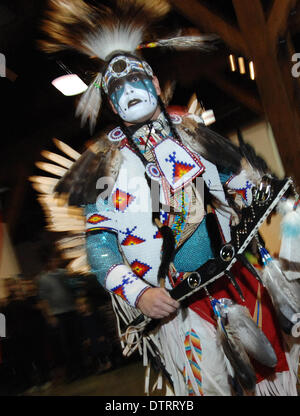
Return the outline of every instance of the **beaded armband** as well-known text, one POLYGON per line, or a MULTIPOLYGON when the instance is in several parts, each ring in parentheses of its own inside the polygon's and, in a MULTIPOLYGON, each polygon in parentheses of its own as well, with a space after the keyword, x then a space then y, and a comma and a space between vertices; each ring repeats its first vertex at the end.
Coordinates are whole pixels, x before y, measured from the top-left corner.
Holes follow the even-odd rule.
POLYGON ((128 266, 124 265, 116 265, 111 268, 108 272, 106 277, 105 282, 106 289, 112 292, 117 295, 121 296, 124 300, 135 308, 141 295, 151 287, 131 271, 131 270, 128 266))

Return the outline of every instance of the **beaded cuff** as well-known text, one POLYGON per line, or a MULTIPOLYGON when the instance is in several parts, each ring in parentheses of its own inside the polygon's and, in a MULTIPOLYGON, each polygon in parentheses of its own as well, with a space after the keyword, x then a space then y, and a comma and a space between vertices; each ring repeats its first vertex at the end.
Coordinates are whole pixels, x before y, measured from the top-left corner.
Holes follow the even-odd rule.
POLYGON ((128 266, 124 265, 118 265, 111 268, 106 277, 105 281, 106 285, 106 289, 112 292, 117 295, 121 296, 124 300, 132 306, 135 307, 140 297, 150 286, 137 276, 131 270, 128 266))

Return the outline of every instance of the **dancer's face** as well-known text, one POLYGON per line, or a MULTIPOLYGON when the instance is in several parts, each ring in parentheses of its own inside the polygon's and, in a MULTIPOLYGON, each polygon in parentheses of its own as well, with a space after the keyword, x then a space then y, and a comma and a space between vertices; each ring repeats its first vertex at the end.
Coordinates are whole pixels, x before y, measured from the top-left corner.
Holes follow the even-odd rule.
POLYGON ((108 86, 108 94, 114 110, 126 123, 133 124, 143 122, 151 118, 157 109, 158 103, 158 95, 160 92, 158 82, 156 78, 150 79, 147 76, 140 72, 130 72, 129 74, 121 78, 112 78, 108 86))

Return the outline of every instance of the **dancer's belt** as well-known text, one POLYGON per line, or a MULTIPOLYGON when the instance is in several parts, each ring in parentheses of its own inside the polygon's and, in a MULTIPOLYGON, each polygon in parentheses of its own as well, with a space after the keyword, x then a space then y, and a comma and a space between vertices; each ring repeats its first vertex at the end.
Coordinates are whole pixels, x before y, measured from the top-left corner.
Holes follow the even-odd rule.
MULTIPOLYGON (((219 257, 209 260, 194 272, 190 274, 174 288, 169 292, 172 298, 176 300, 181 301, 207 286, 222 276, 226 275, 239 293, 240 297, 244 300, 242 292, 230 270, 235 263, 239 260, 259 281, 260 278, 255 268, 251 265, 243 254, 248 245, 256 235, 260 227, 276 206, 282 197, 293 184, 292 179, 288 178, 281 180, 265 177, 262 182, 259 188, 253 189, 253 201, 251 206, 243 209, 241 215, 241 219, 238 225, 231 228, 231 241, 221 247, 219 257)), ((133 326, 143 322, 145 315, 140 315, 127 326, 133 326)))

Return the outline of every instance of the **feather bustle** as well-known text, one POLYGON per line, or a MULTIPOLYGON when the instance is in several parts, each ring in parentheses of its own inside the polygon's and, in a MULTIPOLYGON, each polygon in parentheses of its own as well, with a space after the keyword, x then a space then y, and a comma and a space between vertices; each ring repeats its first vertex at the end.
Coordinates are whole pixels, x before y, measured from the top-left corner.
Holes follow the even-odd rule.
POLYGON ((52 161, 61 166, 68 169, 72 166, 73 163, 74 162, 64 157, 59 155, 52 152, 46 151, 42 151, 41 155, 47 159, 52 161))
POLYGON ((67 169, 63 168, 60 166, 44 162, 36 162, 36 166, 40 169, 53 174, 54 175, 61 177, 67 172, 67 169))
POLYGON ((32 186, 36 191, 42 194, 52 194, 54 190, 55 186, 55 184, 47 184, 37 183, 33 183, 32 186))
POLYGON ((238 135, 239 147, 240 152, 243 158, 242 165, 243 163, 243 168, 247 171, 250 181, 251 179, 254 183, 258 183, 265 174, 270 173, 270 170, 267 164, 263 158, 257 155, 253 147, 249 143, 245 143, 240 130, 238 130, 237 135, 238 135))
POLYGON ((188 117, 183 117, 182 124, 176 128, 180 133, 183 140, 195 151, 201 154, 204 158, 217 165, 226 168, 228 168, 234 173, 238 172, 241 167, 241 155, 238 147, 233 144, 230 140, 222 136, 205 126, 200 124, 188 117), (219 152, 221 148, 223 152, 219 152))
POLYGON ((73 237, 68 237, 62 238, 56 242, 57 246, 62 250, 79 246, 83 246, 85 243, 85 237, 78 235, 77 235, 73 237))
MULTIPOLYGON (((69 237, 63 237, 55 242, 60 251, 63 258, 72 261, 68 267, 69 273, 90 273, 90 268, 87 262, 85 250, 85 218, 83 208, 69 206, 67 194, 63 193, 59 195, 55 192, 55 186, 59 183, 59 179, 50 177, 34 176, 29 178, 33 186, 39 193, 38 200, 42 207, 46 218, 47 224, 46 228, 51 231, 65 235, 66 232, 69 237)), ((51 152, 43 151, 42 155, 57 164, 50 164, 42 162, 37 162, 38 167, 57 176, 65 175, 78 158, 80 154, 64 143, 54 138, 54 140, 58 148, 73 160, 71 160, 51 152), (67 169, 63 168, 59 165, 66 167, 67 169)))
POLYGON ((95 203, 100 191, 97 188, 97 182, 100 177, 108 177, 115 181, 118 174, 122 159, 119 149, 111 144, 108 140, 107 136, 103 135, 95 143, 95 144, 88 148, 82 155, 73 165, 66 174, 58 183, 55 189, 59 194, 64 193, 68 194, 69 201, 69 205, 80 206, 87 203, 95 203))
POLYGON ((55 138, 54 137, 53 141, 58 149, 60 150, 72 159, 76 160, 82 155, 76 151, 68 145, 60 140, 55 138))
POLYGON ((38 184, 53 185, 55 185, 58 181, 60 179, 50 177, 36 176, 32 176, 28 178, 31 182, 38 184))

